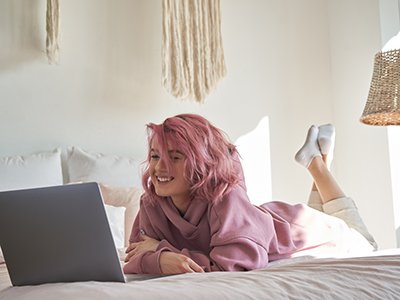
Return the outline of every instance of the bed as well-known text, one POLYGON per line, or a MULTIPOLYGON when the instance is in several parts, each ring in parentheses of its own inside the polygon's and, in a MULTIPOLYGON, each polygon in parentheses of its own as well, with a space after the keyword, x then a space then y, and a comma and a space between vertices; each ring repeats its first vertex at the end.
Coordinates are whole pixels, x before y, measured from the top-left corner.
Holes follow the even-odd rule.
POLYGON ((4 300, 19 299, 35 300, 58 299, 70 300, 87 299, 94 299, 98 300, 107 299, 213 299, 400 299, 400 250, 378 252, 372 256, 353 258, 333 258, 317 259, 306 257, 279 261, 271 264, 268 268, 246 272, 221 272, 188 274, 158 277, 139 275, 127 275, 127 283, 92 282, 58 283, 21 287, 11 287, 6 268, 4 264, 0 265, 0 299, 4 300))
MULTIPOLYGON (((126 275, 126 283, 94 282, 57 283, 20 287, 12 287, 5 264, 0 251, 0 300, 23 299, 35 300, 58 299, 148 299, 297 299, 400 299, 400 249, 378 251, 368 255, 356 257, 326 258, 314 258, 309 256, 299 257, 271 262, 266 268, 247 272, 223 272, 188 274, 166 276, 144 275, 126 275)), ((0 159, 0 190, 24 188, 63 184, 74 182, 96 181, 108 185, 111 191, 106 204, 106 208, 115 242, 120 252, 121 264, 123 264, 123 249, 127 244, 130 227, 137 212, 141 192, 138 173, 139 163, 131 158, 95 153, 76 147, 65 149, 56 149, 23 156, 4 157, 0 159)))

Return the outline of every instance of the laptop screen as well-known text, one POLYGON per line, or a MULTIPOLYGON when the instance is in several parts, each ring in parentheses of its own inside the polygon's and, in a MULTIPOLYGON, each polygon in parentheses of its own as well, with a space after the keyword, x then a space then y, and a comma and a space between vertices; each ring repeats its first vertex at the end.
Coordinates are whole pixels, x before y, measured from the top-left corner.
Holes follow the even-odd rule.
POLYGON ((110 281, 125 282, 121 266, 111 232, 100 191, 97 183, 84 183, 42 188, 0 192, 0 242, 6 263, 13 285, 26 285, 56 282, 87 281, 110 281))

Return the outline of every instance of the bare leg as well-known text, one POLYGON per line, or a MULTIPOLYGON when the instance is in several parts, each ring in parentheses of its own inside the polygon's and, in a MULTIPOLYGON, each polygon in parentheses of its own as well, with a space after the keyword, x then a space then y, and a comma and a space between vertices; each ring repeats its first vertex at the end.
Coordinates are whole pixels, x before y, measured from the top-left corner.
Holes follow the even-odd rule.
POLYGON ((341 219, 346 222, 349 227, 354 229, 363 235, 374 248, 377 249, 377 245, 374 239, 367 229, 358 212, 358 210, 354 202, 351 198, 346 197, 344 193, 329 170, 327 164, 327 157, 321 153, 318 155, 315 144, 315 126, 311 126, 305 143, 296 155, 296 161, 297 161, 308 169, 314 180, 314 183, 312 189, 312 194, 316 195, 316 189, 318 190, 321 201, 321 211, 341 219))
MULTIPOLYGON (((328 153, 333 147, 332 139, 330 139, 331 134, 326 133, 328 125, 319 126, 319 128, 313 125, 308 130, 306 139, 304 144, 296 154, 294 159, 309 170, 315 182, 315 188, 313 185, 312 191, 318 189, 322 202, 321 204, 325 203, 330 200, 345 196, 343 192, 330 172, 325 161, 327 161, 328 153), (321 145, 325 152, 321 154, 321 145), (320 130, 324 131, 323 135, 321 136, 320 130)), ((333 126, 329 124, 329 129, 334 132, 333 126)))
POLYGON ((315 185, 318 190, 320 194, 321 198, 323 204, 331 200, 343 197, 345 197, 344 193, 339 186, 335 179, 331 173, 328 169, 325 163, 321 157, 317 156, 311 162, 308 169, 314 180, 315 185))
MULTIPOLYGON (((330 168, 327 163, 327 155, 322 154, 322 159, 327 167, 328 169, 329 171, 330 169, 330 168)), ((318 193, 318 189, 315 182, 313 182, 311 190, 312 192, 317 191, 318 193)))
POLYGON ((308 199, 307 205, 310 207, 322 212, 323 212, 322 202, 321 197, 315 183, 313 183, 308 199))
MULTIPOLYGON (((316 185, 315 182, 313 182, 308 200, 307 205, 310 207, 320 211, 323 212, 322 202, 321 197, 318 190, 316 185)), ((322 155, 322 158, 326 165, 326 155, 322 155)))
MULTIPOLYGON (((333 159, 333 155, 335 143, 335 127, 331 124, 325 124, 318 127, 317 142, 322 158, 329 171, 333 159)), ((313 182, 308 202, 308 206, 323 212, 322 204, 322 200, 315 182, 313 182)))

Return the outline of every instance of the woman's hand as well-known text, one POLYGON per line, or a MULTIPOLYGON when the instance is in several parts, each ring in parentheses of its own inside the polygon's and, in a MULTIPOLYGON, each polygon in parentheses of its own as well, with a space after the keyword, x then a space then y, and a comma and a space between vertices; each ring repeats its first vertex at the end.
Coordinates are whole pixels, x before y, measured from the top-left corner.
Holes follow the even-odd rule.
POLYGON ((160 255, 160 269, 163 274, 178 274, 185 273, 204 272, 204 269, 191 259, 185 255, 172 252, 168 251, 163 251, 160 255))
POLYGON ((142 236, 141 234, 142 241, 133 243, 130 243, 130 244, 126 250, 127 255, 125 259, 125 262, 127 262, 134 256, 139 254, 143 252, 152 251, 156 251, 157 248, 160 242, 161 241, 159 241, 148 236, 144 234, 142 236))

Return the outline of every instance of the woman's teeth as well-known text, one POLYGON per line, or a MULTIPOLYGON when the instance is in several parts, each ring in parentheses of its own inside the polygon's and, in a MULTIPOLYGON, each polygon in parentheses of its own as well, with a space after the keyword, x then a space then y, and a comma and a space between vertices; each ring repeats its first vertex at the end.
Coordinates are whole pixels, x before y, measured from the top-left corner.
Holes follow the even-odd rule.
POLYGON ((157 180, 161 182, 168 182, 172 180, 174 178, 172 177, 157 177, 157 180))

